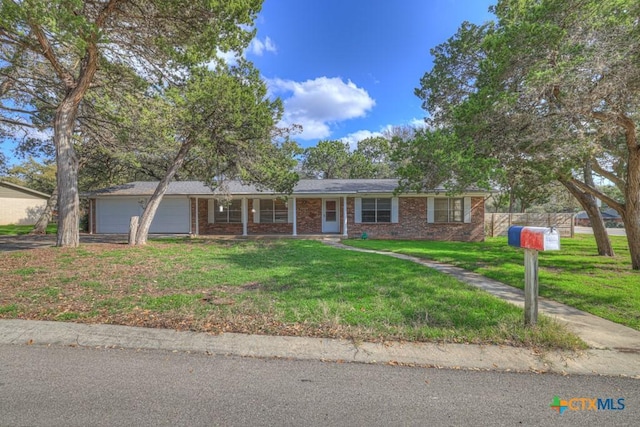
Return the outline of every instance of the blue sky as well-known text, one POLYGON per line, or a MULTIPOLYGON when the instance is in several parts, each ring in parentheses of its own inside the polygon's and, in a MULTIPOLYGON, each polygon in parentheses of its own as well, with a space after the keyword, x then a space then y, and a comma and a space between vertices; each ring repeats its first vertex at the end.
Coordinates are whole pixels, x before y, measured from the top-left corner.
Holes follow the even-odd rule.
POLYGON ((429 50, 452 36, 464 20, 479 24, 493 18, 487 8, 496 1, 480 0, 265 0, 261 14, 256 22, 257 36, 245 53, 246 57, 255 63, 268 83, 273 94, 281 97, 285 103, 285 122, 302 124, 304 132, 294 137, 303 147, 314 145, 321 139, 343 139, 353 144, 363 138, 377 134, 387 127, 419 123, 425 115, 414 92, 421 77, 432 65, 429 50))
MULTIPOLYGON (((450 38, 464 20, 479 24, 493 18, 488 9, 494 0, 264 0, 263 8, 256 22, 257 35, 243 55, 256 64, 269 85, 271 93, 282 98, 285 104, 285 124, 297 123, 303 126, 304 132, 293 137, 304 147, 309 147, 324 139, 343 139, 354 146, 359 140, 378 134, 388 127, 422 123, 425 114, 414 92, 422 75, 432 67, 430 49, 450 38)), ((12 143, 5 141, 0 144, 0 149, 14 163, 23 159, 12 159, 12 143)))

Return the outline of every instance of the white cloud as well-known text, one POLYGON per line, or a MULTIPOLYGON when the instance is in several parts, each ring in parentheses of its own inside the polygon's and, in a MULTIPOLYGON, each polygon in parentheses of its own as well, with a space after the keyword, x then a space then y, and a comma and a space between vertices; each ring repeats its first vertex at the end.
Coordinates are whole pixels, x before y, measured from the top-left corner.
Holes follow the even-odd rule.
MULTIPOLYGON (((237 53, 233 51, 229 51, 225 52, 218 50, 217 55, 218 60, 222 60, 222 62, 230 66, 236 65, 238 62, 238 57, 237 53)), ((208 64, 209 69, 214 69, 217 64, 215 59, 208 64)))
POLYGON ((383 136, 381 132, 372 132, 368 130, 362 130, 349 134, 340 140, 349 144, 351 150, 356 149, 358 142, 368 138, 383 136))
POLYGON ((420 129, 427 128, 427 125, 423 119, 413 118, 412 119, 400 125, 394 124, 388 124, 381 127, 379 131, 361 130, 351 133, 339 139, 342 141, 348 143, 352 150, 357 148, 357 143, 365 139, 392 134, 395 128, 402 128, 406 126, 409 126, 416 129, 420 129))
POLYGON ((258 56, 262 56, 265 51, 273 53, 277 53, 277 48, 271 39, 267 36, 264 41, 264 42, 256 38, 252 40, 248 48, 248 51, 258 56))
MULTIPOLYGON (((277 48, 273 41, 267 36, 264 41, 262 41, 256 38, 252 40, 240 57, 239 55, 233 51, 224 52, 220 50, 217 51, 217 58, 230 66, 237 65, 239 57, 245 58, 248 52, 261 57, 265 51, 275 53, 277 52, 277 48)), ((215 67, 215 61, 212 61, 209 65, 210 69, 215 67)))
POLYGON ((427 128, 427 124, 424 119, 425 118, 413 118, 409 123, 409 125, 417 129, 427 128))
POLYGON ((283 121, 285 125, 297 123, 303 126, 303 131, 299 138, 305 139, 328 138, 331 134, 331 125, 343 121, 364 116, 375 106, 375 101, 369 95, 366 90, 358 87, 351 81, 344 82, 341 78, 320 77, 313 80, 298 82, 290 80, 274 79, 268 81, 271 92, 284 98, 285 114, 283 121))

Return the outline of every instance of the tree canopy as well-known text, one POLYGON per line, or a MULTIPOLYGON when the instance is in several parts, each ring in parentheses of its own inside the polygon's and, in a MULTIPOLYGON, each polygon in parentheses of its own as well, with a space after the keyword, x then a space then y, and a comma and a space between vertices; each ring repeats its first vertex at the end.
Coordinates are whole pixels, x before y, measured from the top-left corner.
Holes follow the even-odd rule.
POLYGON ((220 1, 198 0, 100 0, 87 2, 78 0, 22 1, 3 0, 0 7, 0 69, 3 124, 11 126, 34 126, 30 119, 36 117, 34 107, 39 103, 48 103, 48 110, 53 113, 50 124, 53 129, 57 168, 59 221, 58 246, 78 246, 78 157, 75 148, 80 141, 74 139, 79 109, 87 94, 116 71, 126 69, 159 86, 184 79, 191 67, 215 61, 219 51, 241 51, 255 34, 253 24, 263 0, 236 0, 220 1))
POLYGON ((214 70, 205 67, 193 68, 185 84, 169 88, 149 99, 150 103, 142 108, 138 125, 132 129, 135 134, 125 137, 138 142, 141 147, 160 146, 163 153, 171 153, 171 158, 154 194, 145 207, 136 235, 136 244, 144 244, 155 212, 169 183, 189 156, 199 164, 195 166, 199 177, 213 187, 224 187, 225 180, 236 179, 279 192, 291 193, 298 177, 293 171, 295 148, 288 141, 280 142, 275 141, 286 130, 275 128, 283 113, 282 101, 267 99, 267 88, 258 71, 249 63, 243 61, 233 67, 219 67, 214 70))
POLYGON ((493 10, 498 20, 481 26, 465 23, 451 39, 431 51, 435 58, 433 69, 425 74, 416 93, 422 100, 432 126, 449 128, 455 135, 457 152, 469 154, 462 157, 463 163, 475 159, 492 159, 511 176, 525 163, 533 170, 524 178, 535 187, 557 178, 588 207, 596 206, 591 196, 598 197, 619 212, 625 221, 633 267, 640 270, 640 148, 637 137, 640 90, 640 58, 639 3, 628 0, 500 0, 493 10), (624 192, 625 203, 618 203, 593 184, 592 171, 609 180, 624 192))

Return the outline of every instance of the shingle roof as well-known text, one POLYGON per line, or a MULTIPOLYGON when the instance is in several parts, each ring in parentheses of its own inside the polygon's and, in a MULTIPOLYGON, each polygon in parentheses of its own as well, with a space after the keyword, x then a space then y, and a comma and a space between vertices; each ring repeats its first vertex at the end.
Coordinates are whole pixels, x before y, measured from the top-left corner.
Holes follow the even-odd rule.
POLYGON ((2 186, 8 188, 25 193, 33 195, 44 199, 49 199, 50 195, 25 187, 9 182, 0 180, 0 186, 2 186))
MULTIPOLYGON (((601 214, 603 219, 606 220, 610 220, 619 219, 622 217, 612 208, 608 208, 601 212, 601 214)), ((576 214, 576 218, 579 219, 588 219, 589 217, 585 211, 581 211, 576 214)))
MULTIPOLYGON (((293 195, 334 194, 383 193, 392 193, 398 186, 398 179, 301 179, 294 188, 293 195)), ((213 190, 203 182, 197 181, 175 181, 170 183, 165 195, 182 195, 203 196, 227 193, 235 195, 245 195, 274 194, 274 192, 267 190, 260 191, 256 186, 243 184, 238 181, 229 181, 225 183, 225 188, 213 190)), ((88 197, 103 196, 151 196, 154 192, 158 182, 148 181, 136 181, 90 192, 84 195, 88 197)), ((432 191, 445 192, 444 188, 440 187, 432 191)), ((473 193, 481 190, 473 189, 473 193)))

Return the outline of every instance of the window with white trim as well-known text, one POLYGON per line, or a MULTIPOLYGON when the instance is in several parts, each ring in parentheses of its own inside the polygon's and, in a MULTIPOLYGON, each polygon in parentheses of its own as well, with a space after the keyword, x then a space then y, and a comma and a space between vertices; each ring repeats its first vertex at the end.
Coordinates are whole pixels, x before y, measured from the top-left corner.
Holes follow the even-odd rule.
POLYGON ((362 198, 361 207, 361 223, 391 223, 392 202, 392 198, 362 198))
POLYGON ((260 223, 288 223, 288 207, 285 201, 278 199, 264 199, 260 201, 260 223))
POLYGON ((434 198, 434 222, 438 223, 451 222, 458 222, 462 223, 464 220, 464 198, 434 198))
POLYGON ((241 200, 231 200, 230 202, 222 203, 216 200, 215 200, 213 204, 214 216, 214 223, 242 223, 242 209, 241 200))

